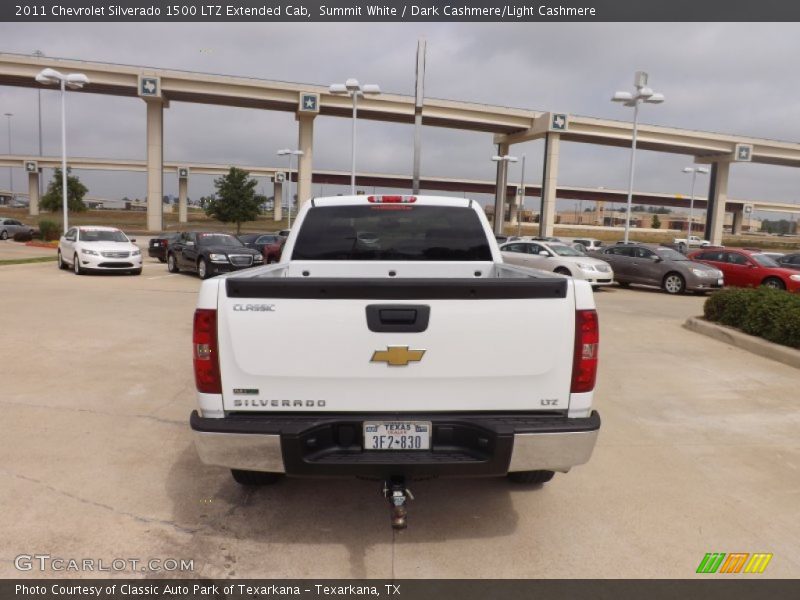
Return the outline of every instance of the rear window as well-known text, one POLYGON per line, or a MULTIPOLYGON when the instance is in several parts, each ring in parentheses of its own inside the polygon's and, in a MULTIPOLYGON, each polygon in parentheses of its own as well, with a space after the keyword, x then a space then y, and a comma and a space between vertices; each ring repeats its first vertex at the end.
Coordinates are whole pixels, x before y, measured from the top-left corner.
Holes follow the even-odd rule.
POLYGON ((309 210, 299 232, 292 258, 302 260, 397 260, 420 261, 491 261, 492 257, 487 237, 478 217, 471 208, 446 206, 372 205, 317 207, 309 210))

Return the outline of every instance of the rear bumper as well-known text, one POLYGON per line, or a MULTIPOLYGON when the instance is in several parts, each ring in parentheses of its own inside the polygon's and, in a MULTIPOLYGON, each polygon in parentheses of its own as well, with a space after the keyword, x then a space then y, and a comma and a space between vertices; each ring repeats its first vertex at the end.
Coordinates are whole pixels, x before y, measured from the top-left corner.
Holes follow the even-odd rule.
POLYGON ((565 472, 574 466, 587 462, 591 456, 600 426, 600 416, 594 411, 588 418, 572 419, 558 415, 539 415, 512 413, 500 415, 384 414, 354 414, 323 416, 289 415, 236 415, 223 418, 203 418, 194 410, 190 419, 198 452, 203 463, 238 469, 281 473, 306 477, 337 477, 356 476, 377 478, 401 475, 412 477, 448 476, 461 477, 500 476, 512 471, 549 470, 565 472), (433 423, 432 449, 424 451, 363 451, 362 421, 375 420, 425 420, 433 423))
POLYGON ((706 291, 722 289, 723 285, 715 278, 702 278, 695 277, 691 278, 688 278, 686 284, 686 289, 690 291, 701 291, 706 290, 706 291))

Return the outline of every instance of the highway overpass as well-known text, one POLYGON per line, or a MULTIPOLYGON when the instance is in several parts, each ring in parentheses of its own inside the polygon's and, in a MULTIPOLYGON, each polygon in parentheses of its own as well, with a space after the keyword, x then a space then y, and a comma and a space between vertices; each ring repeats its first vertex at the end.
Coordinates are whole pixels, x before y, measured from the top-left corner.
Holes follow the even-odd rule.
MULTIPOLYGON (((187 222, 188 178, 194 175, 220 176, 228 172, 230 165, 177 162, 163 162, 163 173, 177 176, 179 184, 179 222, 187 222)), ((0 155, 0 168, 21 168, 28 171, 29 181, 30 215, 38 215, 39 170, 43 168, 61 168, 61 157, 39 157, 23 155, 0 155)), ((496 181, 438 177, 421 177, 420 182, 421 190, 473 194, 493 194, 496 188, 496 181)), ((603 188, 557 186, 556 199, 595 202, 625 203, 628 191, 603 188)), ((146 160, 75 157, 69 159, 69 167, 78 170, 148 172, 146 160)), ((749 205, 753 211, 768 211, 800 214, 800 204, 782 203, 760 200, 749 200, 726 198, 726 211, 734 213, 734 232, 740 230, 745 207, 749 205)), ((409 175, 370 173, 358 173, 356 179, 357 185, 363 188, 411 189, 412 181, 409 175)), ((689 208, 689 198, 680 194, 635 191, 632 200, 633 204, 689 208)), ((282 198, 282 181, 275 181, 275 173, 283 173, 290 181, 298 181, 298 170, 288 171, 279 167, 234 165, 257 177, 268 177, 274 184, 274 198, 282 198)), ((350 173, 342 171, 316 170, 311 173, 312 183, 345 186, 350 184, 350 173)), ((528 197, 541 198, 541 185, 525 185, 525 192, 528 197)), ((694 207, 700 209, 708 208, 707 198, 695 196, 694 207)), ((518 192, 518 185, 507 185, 506 197, 515 198, 518 192)), ((275 203, 276 221, 281 219, 281 203, 275 203)))
MULTIPOLYGON (((294 112, 298 123, 298 148, 304 152, 298 167, 298 196, 303 202, 310 198, 313 168, 313 125, 317 117, 351 118, 350 98, 330 94, 324 86, 136 66, 0 53, 0 85, 38 87, 33 77, 45 66, 65 72, 83 72, 92 82, 77 93, 92 93, 141 98, 147 105, 147 182, 148 230, 161 230, 161 208, 163 165, 163 111, 172 102, 186 102, 294 112)), ((629 122, 572 115, 557 111, 540 111, 447 100, 426 98, 421 111, 423 125, 490 133, 499 154, 508 154, 513 144, 540 138, 545 142, 543 174, 541 234, 552 233, 558 187, 558 166, 561 141, 625 147, 631 144, 632 126, 629 122)), ((692 156, 696 162, 711 164, 706 237, 716 243, 720 241, 725 213, 732 205, 726 196, 731 162, 749 162, 796 167, 800 166, 800 144, 759 138, 649 125, 639 125, 638 146, 643 149, 692 156)), ((359 118, 410 124, 414 122, 415 100, 413 96, 384 94, 360 100, 359 118)), ((496 214, 503 214, 508 192, 507 163, 499 162, 494 186, 496 214)))

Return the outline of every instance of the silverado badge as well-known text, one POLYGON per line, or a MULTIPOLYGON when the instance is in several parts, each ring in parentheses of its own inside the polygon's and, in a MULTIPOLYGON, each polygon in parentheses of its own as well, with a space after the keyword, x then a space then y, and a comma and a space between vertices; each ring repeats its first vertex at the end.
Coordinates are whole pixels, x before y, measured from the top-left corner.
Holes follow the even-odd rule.
POLYGON ((407 346, 388 346, 386 350, 378 350, 374 351, 370 362, 385 362, 389 366, 406 366, 411 362, 417 362, 421 360, 426 351, 424 350, 412 350, 407 346))

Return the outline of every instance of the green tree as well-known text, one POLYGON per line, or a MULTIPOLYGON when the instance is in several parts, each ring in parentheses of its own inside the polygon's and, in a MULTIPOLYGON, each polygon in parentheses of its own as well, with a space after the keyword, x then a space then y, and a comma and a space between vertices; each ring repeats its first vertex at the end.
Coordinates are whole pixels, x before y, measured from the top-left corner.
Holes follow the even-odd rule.
POLYGON ((653 214, 651 222, 651 228, 655 229, 659 229, 660 228, 662 223, 658 216, 658 214, 653 214))
POLYGON ((214 184, 217 190, 216 196, 208 200, 204 208, 207 215, 224 223, 236 223, 236 233, 240 233, 241 223, 255 220, 259 213, 259 203, 255 191, 257 181, 249 177, 249 173, 235 167, 231 167, 227 175, 214 180, 214 184))
MULTIPOLYGON (((48 185, 47 191, 42 197, 40 201, 40 208, 53 212, 62 210, 63 205, 62 194, 62 170, 56 167, 53 179, 48 185)), ((82 212, 87 210, 87 207, 83 201, 84 197, 88 191, 87 187, 81 183, 78 177, 71 175, 71 169, 67 168, 67 190, 68 210, 74 212, 82 212)))

